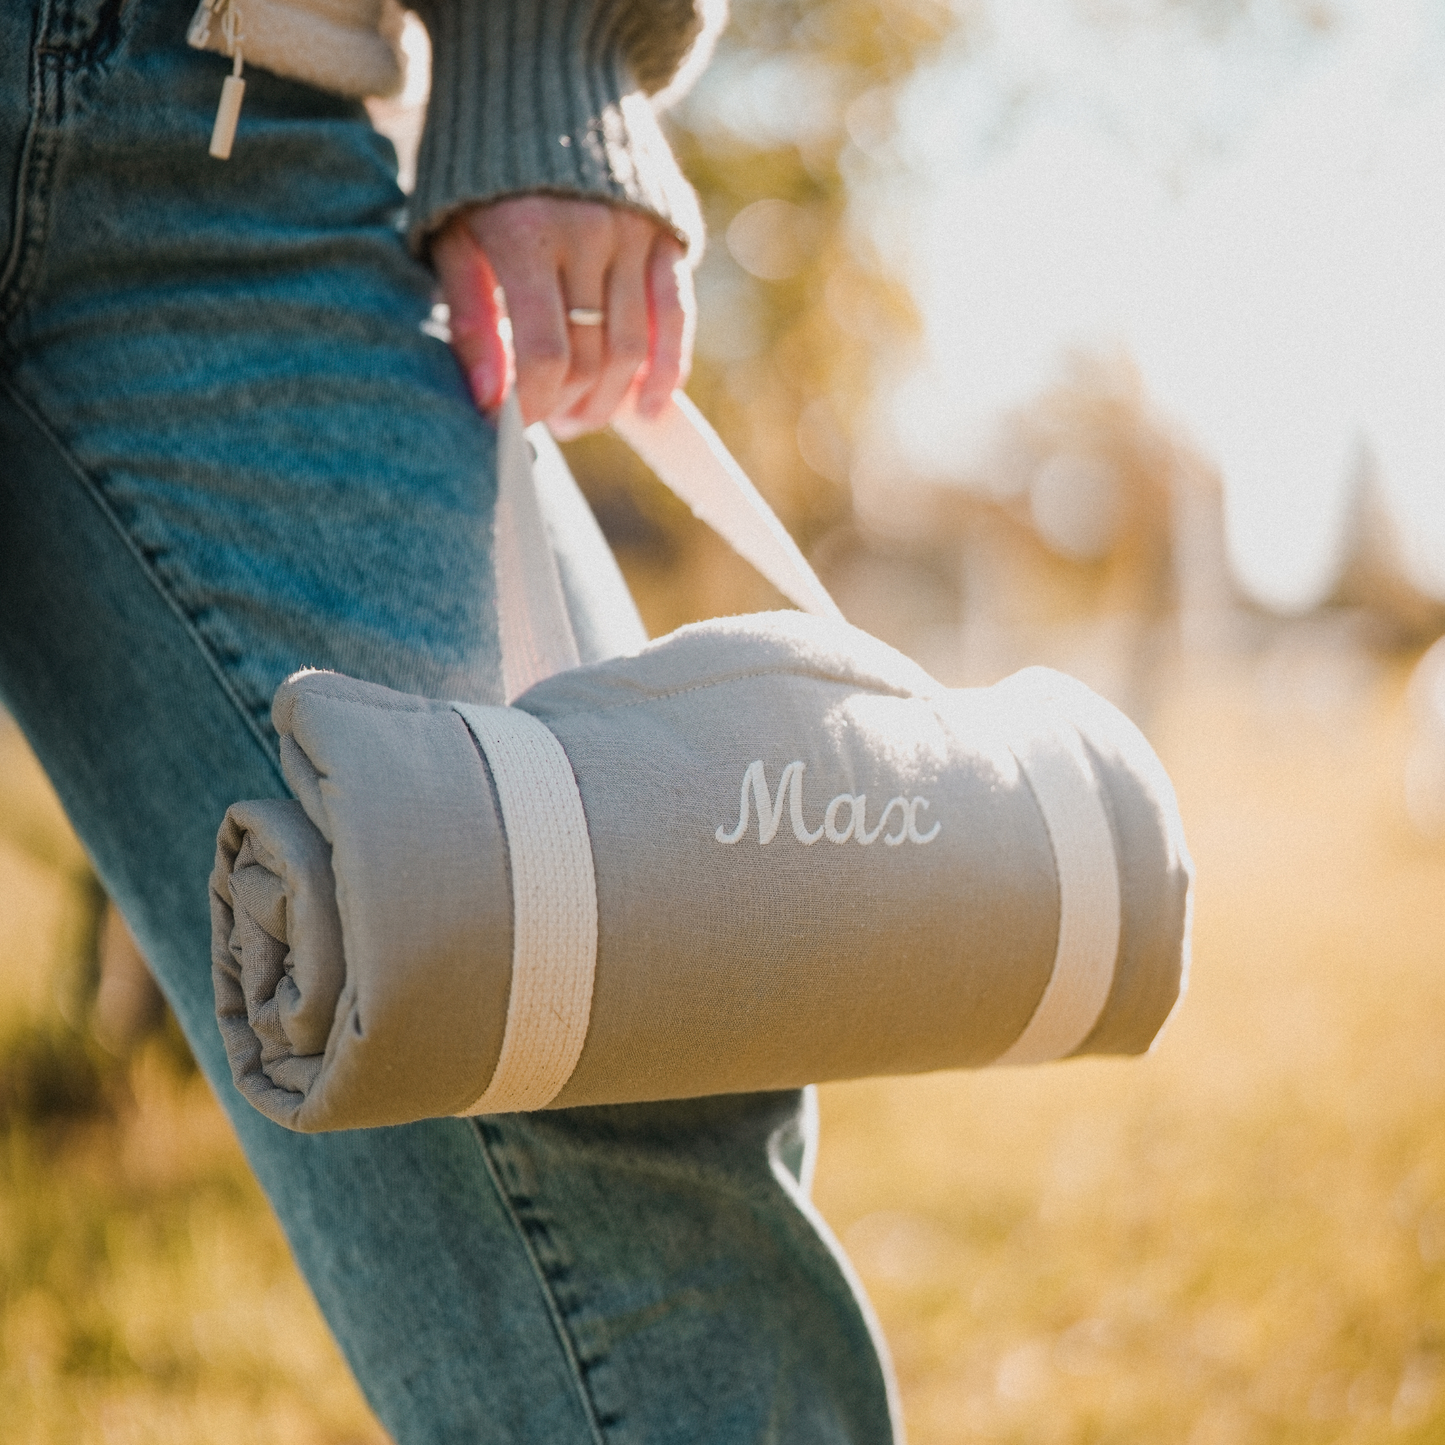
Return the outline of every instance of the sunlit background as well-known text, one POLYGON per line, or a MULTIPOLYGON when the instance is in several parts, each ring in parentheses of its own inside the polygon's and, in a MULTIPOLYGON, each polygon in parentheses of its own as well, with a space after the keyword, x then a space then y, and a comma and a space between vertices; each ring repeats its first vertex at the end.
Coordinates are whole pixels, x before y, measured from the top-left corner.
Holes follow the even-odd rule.
POLYGON ((1378 486, 1406 544, 1402 558, 1411 577, 1433 593, 1445 588, 1445 411, 1445 9, 1429 0, 1326 4, 1080 4, 1038 2, 1000 8, 972 44, 966 31, 916 72, 891 102, 892 125, 871 132, 872 108, 849 131, 868 158, 856 222, 907 279, 923 323, 923 352, 889 388, 877 418, 882 447, 900 452, 909 472, 949 478, 977 470, 1000 411, 1027 403, 1054 379, 1068 354, 1128 356, 1151 404, 1222 472, 1231 560, 1246 591, 1272 606, 1301 611, 1326 599, 1339 573, 1361 487, 1378 486))
MULTIPOLYGON (((1200 877, 1191 997, 1150 1059, 825 1087, 818 1200, 870 1289, 891 1347, 914 1445, 1439 1441, 1445 1432, 1445 741, 1445 477, 1445 3, 1434 0, 740 0, 713 67, 669 121, 709 221, 694 394, 809 553, 849 616, 956 685, 984 684, 1033 661, 1075 671, 1139 720, 1174 775, 1200 877)), ((0 1441, 374 1441, 380 1438, 143 966, 13 727, 0 730, 0 1441)), ((654 634, 701 616, 777 605, 777 597, 607 436, 567 448, 654 634)), ((427 79, 424 42, 415 26, 407 94, 373 110, 408 170, 427 79)))

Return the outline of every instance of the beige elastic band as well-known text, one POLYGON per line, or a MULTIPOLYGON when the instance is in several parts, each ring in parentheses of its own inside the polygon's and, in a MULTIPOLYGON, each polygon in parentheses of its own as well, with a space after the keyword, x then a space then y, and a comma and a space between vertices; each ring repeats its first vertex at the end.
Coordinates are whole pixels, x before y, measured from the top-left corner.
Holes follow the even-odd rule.
POLYGON ((1018 1040, 994 1062, 999 1065, 1027 1065, 1065 1057, 1080 1047, 1099 1019, 1112 987, 1120 932, 1120 895, 1117 858, 1097 779, 1077 729, 1063 722, 1013 749, 1044 816, 1056 862, 1060 900, 1059 934, 1053 971, 1037 1007, 1018 1040))
POLYGON ((510 993, 502 1045, 493 1075, 484 1092, 463 1114, 518 1112, 543 1108, 562 1090, 578 1062, 588 1030, 596 962, 598 922, 595 875, 586 817, 570 763, 559 742, 544 725, 522 710, 453 703, 487 758, 497 790, 508 847, 512 885, 514 945, 510 993))

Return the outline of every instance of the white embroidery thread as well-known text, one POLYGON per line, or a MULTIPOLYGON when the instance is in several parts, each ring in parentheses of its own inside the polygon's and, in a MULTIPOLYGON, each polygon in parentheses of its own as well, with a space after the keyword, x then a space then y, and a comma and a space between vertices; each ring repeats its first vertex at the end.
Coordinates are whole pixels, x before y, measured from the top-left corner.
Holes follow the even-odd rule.
POLYGON ((749 823, 749 785, 753 790, 759 817, 759 844, 764 845, 772 841, 781 822, 786 786, 799 763, 789 764, 780 779, 776 806, 769 793, 763 762, 758 760, 750 765, 744 774, 740 796, 740 816, 736 828, 730 833, 720 824, 715 835, 717 842, 729 845, 736 844, 741 838, 749 823))
POLYGON ((776 797, 769 790, 763 760, 754 760, 745 771, 740 790, 738 823, 730 830, 720 824, 715 831, 716 842, 732 846, 741 840, 751 821, 751 807, 755 804, 758 816, 759 846, 767 846, 778 833, 786 803, 793 834, 800 843, 809 846, 826 836, 829 841, 840 845, 852 838, 865 847, 882 837, 885 846, 896 847, 908 842, 924 846, 938 837, 943 827, 940 820, 926 833, 919 832, 918 809, 930 809, 930 800, 920 796, 894 796, 886 804, 876 826, 870 832, 866 825, 866 794, 839 793, 827 806, 822 827, 809 831, 803 816, 802 782, 807 764, 797 759, 786 765, 780 777, 776 797), (883 833, 896 807, 902 813, 896 833, 883 833), (850 808, 847 826, 838 827, 838 814, 845 803, 850 808))
POLYGON ((837 796, 829 804, 825 813, 824 832, 829 841, 835 843, 845 843, 853 834, 861 812, 866 805, 866 795, 857 796, 845 793, 837 796), (837 815, 840 805, 845 803, 849 805, 849 820, 846 828, 839 830, 837 826, 837 815))
POLYGON ((919 807, 930 808, 929 799, 915 796, 910 802, 908 816, 907 831, 910 841, 923 846, 934 840, 941 831, 941 821, 935 823, 932 829, 926 834, 920 835, 917 822, 919 807))
POLYGON ((790 817, 795 837, 806 846, 810 846, 824 836, 824 827, 811 832, 806 828, 802 813, 802 779, 806 765, 799 760, 792 764, 793 771, 789 793, 790 817))
POLYGON ((894 808, 899 807, 903 812, 903 818, 897 834, 883 836, 884 846, 895 847, 903 843, 907 836, 908 802, 906 798, 900 796, 890 799, 885 806, 878 823, 871 833, 866 833, 860 828, 857 841, 865 845, 873 843, 883 831, 894 808))

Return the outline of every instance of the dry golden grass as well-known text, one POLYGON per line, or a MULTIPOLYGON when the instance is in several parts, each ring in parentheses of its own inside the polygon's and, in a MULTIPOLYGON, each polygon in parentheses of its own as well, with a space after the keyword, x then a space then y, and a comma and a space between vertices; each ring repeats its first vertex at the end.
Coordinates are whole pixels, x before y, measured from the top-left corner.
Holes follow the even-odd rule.
POLYGON ((35 1445, 243 1442, 329 1445, 383 1441, 293 1265, 273 1218, 209 1089, 162 1038, 152 1039, 128 1067, 109 1063, 93 1045, 79 1048, 59 1012, 71 990, 65 973, 80 853, 39 770, 12 731, 0 732, 0 1065, 38 1057, 48 1066, 32 1091, 50 1117, 25 1119, 10 1090, 0 1093, 0 1241, 0 1442, 35 1445))
POLYGON ((162 1047, 152 1043, 132 1065, 117 1118, 55 1131, 10 1130, 0 1164, 0 1272, 4 1278, 4 1315, 0 1330, 0 1437, 9 1442, 178 1442, 329 1442, 383 1440, 343 1365, 220 1111, 199 1075, 178 1072, 162 1047))
POLYGON ((825 1089, 825 1139, 818 1199, 855 1257, 892 1343, 915 1442, 1323 1441, 1445 1438, 1445 1140, 1440 1129, 1445 1079, 1438 1029, 1445 997, 1445 925, 1440 908, 1445 859, 1413 840, 1399 800, 1403 744, 1397 677, 1383 674, 1363 698, 1314 711, 1289 703, 1269 716, 1250 689, 1209 676, 1175 692, 1155 731, 1176 780, 1200 876, 1192 985, 1187 1002, 1151 1058, 825 1089))
MULTIPOLYGON (((894 1353, 914 1445, 960 1442, 1352 1442, 1445 1439, 1445 1052, 1438 1043, 1445 1010, 1445 855, 1413 839, 1398 798, 1403 752, 1402 675, 1387 669, 1355 675, 1356 691, 1312 701, 1308 685, 1266 704, 1251 672, 1239 666, 1196 673, 1167 689, 1153 731, 1177 782, 1200 875, 1193 982, 1187 1003, 1150 1059, 829 1087, 823 1091, 824 1144, 816 1195, 866 1279, 894 1353)), ((0 1435, 7 1441, 340 1441, 378 1438, 205 1087, 154 1046, 106 1089, 111 1111, 82 1124, 12 1127, 0 1152, 0 1435)), ((44 869, 0 851, 0 1009, 42 1011, 48 1004, 25 963, 39 933, 61 927, 44 869)))

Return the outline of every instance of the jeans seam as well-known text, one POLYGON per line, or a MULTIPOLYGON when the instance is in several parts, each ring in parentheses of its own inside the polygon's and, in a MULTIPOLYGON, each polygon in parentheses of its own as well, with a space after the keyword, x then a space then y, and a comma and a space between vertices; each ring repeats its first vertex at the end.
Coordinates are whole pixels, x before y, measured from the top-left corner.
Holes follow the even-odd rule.
POLYGON ((494 1188, 533 1271, 570 1372, 595 1445, 607 1445, 598 1412, 589 1390, 579 1353, 566 1324, 564 1311, 547 1277, 546 1271, 529 1238, 502 1178, 500 1168, 489 1145, 482 1120, 473 1118, 469 1121, 494 1188))
POLYGON ((49 6, 38 16, 29 69, 29 118, 16 171, 12 208, 14 229, 9 250, 0 269, 0 328, 7 328, 20 309, 32 261, 43 247, 48 209, 43 202, 46 177, 53 174, 59 139, 59 100, 48 95, 47 72, 59 68, 58 58, 42 44, 49 27, 49 6), (57 114, 47 114, 53 102, 57 114))
MULTIPOLYGON (((39 52, 59 57, 66 70, 76 74, 102 67, 120 45, 124 13, 131 0, 100 0, 90 8, 89 17, 93 17, 95 23, 82 45, 58 44, 48 36, 48 26, 37 48, 39 52)), ((55 0, 46 18, 61 6, 61 0, 55 0)))
POLYGON ((36 12, 28 73, 29 119, 21 145, 12 199, 13 232, 8 251, 0 260, 0 332, 9 327, 19 313, 47 242, 51 209, 47 202, 53 186, 68 113, 71 81, 104 68, 120 45, 123 14, 130 0, 103 0, 97 11, 95 29, 80 48, 56 44, 51 34, 61 0, 51 0, 36 12))
POLYGON ((180 601, 166 584, 117 515, 97 482, 74 456, 36 408, 4 377, 0 375, 0 388, 52 444, 71 472, 120 539, 158 595, 179 621, 249 731, 258 743, 282 786, 286 786, 280 767, 278 746, 258 725, 252 711, 240 696, 221 663, 180 601))

